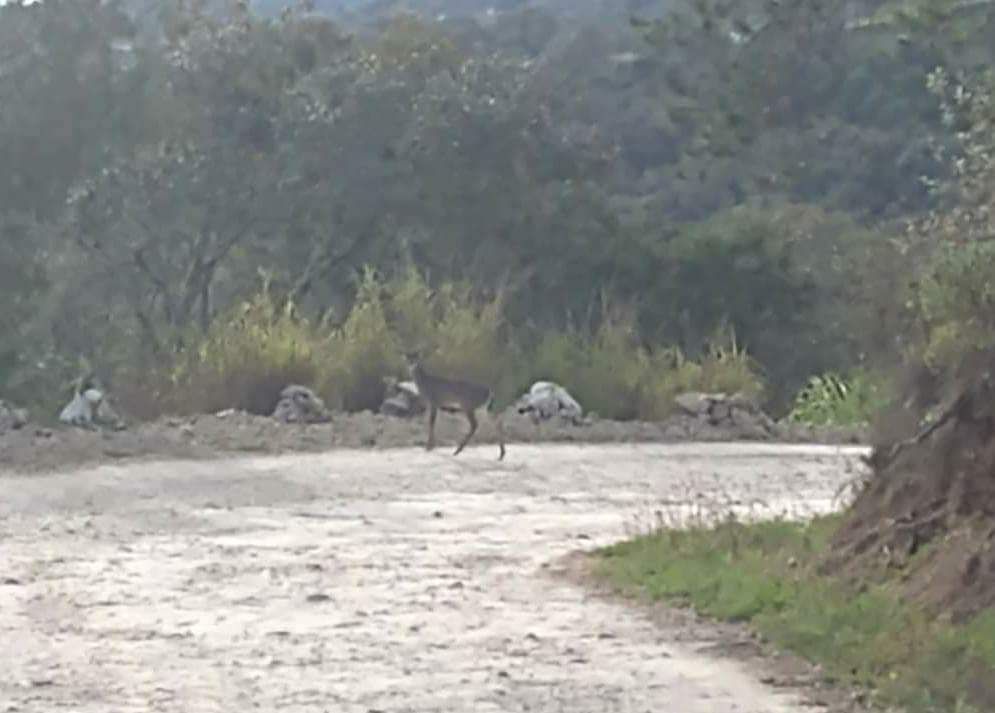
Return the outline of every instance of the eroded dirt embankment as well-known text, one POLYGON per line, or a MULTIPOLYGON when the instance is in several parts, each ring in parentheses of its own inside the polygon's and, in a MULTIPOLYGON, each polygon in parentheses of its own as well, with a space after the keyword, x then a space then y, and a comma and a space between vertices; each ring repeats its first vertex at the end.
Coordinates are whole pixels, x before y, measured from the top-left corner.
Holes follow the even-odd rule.
POLYGON ((677 517, 691 506, 738 508, 745 513, 824 510, 858 452, 828 447, 707 444, 665 445, 518 445, 498 464, 492 446, 473 447, 459 458, 418 449, 340 450, 326 454, 171 462, 133 462, 28 478, 0 478, 0 641, 0 701, 18 712, 183 711, 492 711, 767 713, 810 710, 803 702, 824 695, 808 682, 790 690, 760 683, 769 666, 728 657, 744 650, 742 634, 684 617, 657 619, 550 575, 549 563, 573 551, 617 540, 630 532, 634 518, 677 517))

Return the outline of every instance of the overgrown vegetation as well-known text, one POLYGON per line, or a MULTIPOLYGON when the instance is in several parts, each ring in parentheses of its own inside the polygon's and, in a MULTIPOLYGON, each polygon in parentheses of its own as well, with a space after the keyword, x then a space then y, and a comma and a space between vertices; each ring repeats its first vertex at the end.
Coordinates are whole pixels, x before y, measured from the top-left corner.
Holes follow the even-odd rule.
MULTIPOLYGON (((434 291, 413 267, 390 279, 379 278, 372 269, 363 273, 350 311, 341 324, 311 323, 290 300, 280 301, 266 284, 260 293, 213 322, 204 336, 192 331, 188 344, 157 371, 157 388, 150 402, 138 384, 124 388, 130 409, 148 416, 163 412, 200 413, 235 407, 264 415, 274 407, 279 391, 288 383, 312 384, 330 407, 348 410, 376 409, 384 397, 384 377, 404 376, 403 351, 417 349, 426 354, 432 367, 465 378, 479 378, 495 384, 499 400, 506 404, 536 379, 551 379, 574 385, 577 395, 604 417, 654 419, 669 416, 675 396, 684 391, 722 391, 760 397, 764 381, 752 359, 731 339, 714 341, 700 359, 693 362, 674 349, 650 349, 638 344, 633 319, 607 314, 594 334, 545 332, 534 346, 509 344, 503 316, 501 293, 489 299, 477 296, 469 285, 446 284, 434 291)), ((148 374, 140 374, 141 386, 147 386, 148 374)))
POLYGON ((887 403, 887 392, 880 376, 875 378, 864 369, 853 370, 848 378, 832 373, 813 376, 795 398, 792 409, 788 415, 788 420, 799 423, 840 426, 867 425, 887 403))
MULTIPOLYGON (((966 23, 950 11, 895 16, 866 30, 852 24, 854 13, 873 16, 880 3, 802 0, 742 8, 711 2, 642 1, 639 12, 668 19, 638 21, 580 0, 567 12, 554 2, 500 7, 468 2, 440 13, 436 0, 413 0, 408 14, 369 7, 366 15, 305 10, 260 15, 244 3, 121 0, 96 4, 50 0, 0 7, 0 43, 9 48, 0 78, 0 153, 12 167, 0 193, 0 253, 5 269, 0 294, 14 309, 0 323, 0 383, 6 396, 47 411, 83 357, 117 393, 140 381, 133 375, 185 366, 161 381, 153 401, 194 408, 194 371, 217 374, 234 369, 220 341, 266 271, 276 302, 318 329, 339 362, 365 365, 314 378, 340 408, 367 408, 376 400, 379 373, 394 367, 396 344, 357 346, 388 325, 402 338, 391 304, 376 305, 360 287, 366 268, 390 276, 411 265, 436 295, 430 311, 422 293, 401 301, 445 367, 494 380, 505 397, 542 371, 582 394, 585 405, 607 417, 660 417, 669 407, 666 395, 686 382, 759 392, 747 359, 713 336, 727 328, 763 371, 765 405, 780 416, 813 374, 849 373, 869 350, 882 351, 879 310, 898 312, 906 265, 892 246, 905 218, 921 219, 948 198, 927 188, 950 175, 949 163, 932 148, 956 144, 957 130, 926 84, 927 72, 940 65, 952 76, 989 56, 985 20, 966 23), (212 342, 213 368, 197 361, 191 344, 212 342)), ((249 375, 203 391, 199 408, 219 406, 222 394, 261 377, 249 375)), ((270 386, 225 399, 232 405, 263 403, 270 386)), ((930 250, 917 248, 909 259, 917 269, 930 250)))
POLYGON ((599 552, 595 572, 630 594, 687 605, 704 614, 718 619, 750 623, 775 645, 797 653, 820 665, 828 679, 869 690, 877 704, 902 706, 911 713, 941 713, 990 710, 995 700, 991 671, 995 665, 995 612, 988 610, 956 626, 912 605, 898 602, 888 581, 858 592, 838 580, 818 575, 817 564, 828 554, 830 540, 841 519, 835 515, 800 524, 781 520, 747 524, 732 519, 714 526, 703 525, 685 529, 663 528, 599 552))

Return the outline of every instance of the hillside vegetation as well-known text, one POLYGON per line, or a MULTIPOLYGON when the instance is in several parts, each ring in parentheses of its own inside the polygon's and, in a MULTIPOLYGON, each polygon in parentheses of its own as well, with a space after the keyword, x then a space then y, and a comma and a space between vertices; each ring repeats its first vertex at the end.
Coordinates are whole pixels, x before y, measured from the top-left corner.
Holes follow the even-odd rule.
MULTIPOLYGON (((930 187, 954 170, 939 152, 957 139, 925 77, 938 63, 955 73, 984 43, 960 36, 941 14, 895 21, 884 31, 853 30, 854 3, 795 2, 732 8, 723 3, 642 4, 635 19, 623 13, 561 12, 540 4, 511 4, 490 12, 422 16, 373 5, 356 28, 303 8, 258 16, 237 2, 47 2, 1 7, 0 144, 7 170, 0 180, 4 317, 0 318, 0 393, 49 413, 81 370, 95 370, 134 416, 237 404, 264 412, 279 381, 308 380, 344 409, 375 407, 384 373, 397 373, 399 341, 432 341, 446 366, 498 380, 506 396, 542 377, 562 379, 602 416, 654 418, 668 411, 673 369, 707 370, 717 351, 737 345, 730 373, 711 378, 711 385, 762 393, 770 410, 785 414, 810 378, 829 372, 846 376, 875 352, 895 350, 880 321, 905 309, 899 289, 932 248, 906 249, 903 220, 924 216, 943 201, 930 187), (423 314, 398 321, 376 289, 409 275, 422 282, 400 303, 423 314), (249 318, 272 322, 260 309, 284 316, 267 331, 235 328, 249 318)), ((878 3, 856 4, 867 17, 878 3)), ((710 384, 684 376, 688 388, 710 384)))

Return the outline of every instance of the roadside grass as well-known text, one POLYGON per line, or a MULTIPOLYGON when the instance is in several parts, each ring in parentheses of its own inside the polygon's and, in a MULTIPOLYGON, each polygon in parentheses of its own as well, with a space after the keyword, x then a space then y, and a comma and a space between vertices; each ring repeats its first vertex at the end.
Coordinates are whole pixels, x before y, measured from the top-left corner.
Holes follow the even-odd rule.
POLYGON ((594 571, 623 593, 690 606, 702 615, 726 621, 745 622, 776 646, 819 664, 827 680, 866 690, 877 705, 898 707, 912 713, 965 713, 992 709, 995 662, 995 611, 989 610, 963 624, 954 625, 937 620, 914 605, 900 602, 886 584, 857 591, 840 582, 818 574, 815 567, 839 521, 838 516, 823 516, 806 523, 777 520, 747 524, 729 519, 720 524, 679 529, 665 527, 598 551, 594 571))

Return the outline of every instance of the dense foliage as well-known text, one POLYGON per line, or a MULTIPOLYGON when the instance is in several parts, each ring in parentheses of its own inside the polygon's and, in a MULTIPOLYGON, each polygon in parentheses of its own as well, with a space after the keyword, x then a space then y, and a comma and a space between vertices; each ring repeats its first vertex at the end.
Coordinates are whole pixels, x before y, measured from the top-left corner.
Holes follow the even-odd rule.
MULTIPOLYGON (((312 381, 342 408, 374 407, 384 373, 397 372, 399 342, 432 341, 442 360, 498 381, 504 393, 554 373, 602 414, 651 417, 665 411, 675 360, 701 368, 718 358, 715 334, 735 334, 735 367, 710 382, 752 388, 758 360, 772 408, 784 410, 813 374, 850 372, 872 352, 895 351, 894 340, 882 338, 882 315, 929 324, 928 358, 942 361, 951 341, 971 339, 965 305, 986 299, 988 288, 957 277, 991 251, 944 256, 934 279, 920 282, 921 316, 909 313, 907 278, 936 255, 928 236, 945 229, 934 216, 955 199, 937 187, 967 168, 948 159, 964 148, 952 82, 926 78, 939 65, 956 76, 990 60, 988 8, 965 14, 951 3, 836 2, 630 2, 637 18, 590 0, 560 10, 552 3, 508 3, 443 14, 444 4, 425 2, 422 17, 364 4, 364 15, 299 8, 281 12, 232 1, 48 0, 0 6, 0 154, 9 168, 0 179, 0 292, 8 308, 0 320, 0 390, 18 400, 48 404, 84 362, 125 391, 156 373, 158 395, 131 396, 136 411, 181 407, 182 394, 199 394, 206 409, 233 402, 260 410, 285 378, 312 381), (281 368, 265 377, 251 375, 231 326, 244 308, 284 330, 252 342, 281 368), (316 332, 333 357, 331 371, 311 369, 313 354, 300 346, 316 332), (393 301, 377 293, 384 278, 408 296, 393 301), (920 241, 903 237, 906 219, 918 221, 920 241), (273 316, 293 313, 292 326, 273 316)), ((966 149, 971 176, 983 176, 988 157, 966 149)))

